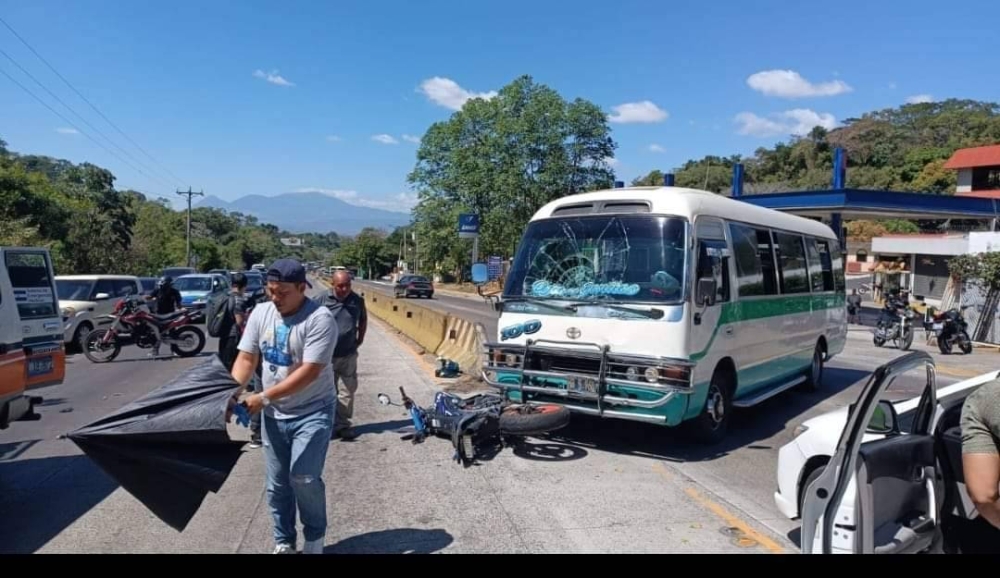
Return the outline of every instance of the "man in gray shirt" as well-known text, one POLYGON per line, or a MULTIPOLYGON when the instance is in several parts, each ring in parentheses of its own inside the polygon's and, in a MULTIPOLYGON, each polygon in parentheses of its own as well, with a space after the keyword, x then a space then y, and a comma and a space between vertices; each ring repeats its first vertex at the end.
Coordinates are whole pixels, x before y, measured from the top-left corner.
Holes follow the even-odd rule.
MULTIPOLYGON (((961 416, 963 468, 967 490, 979 513, 995 530, 994 536, 1000 537, 1000 379, 982 385, 965 400, 961 416)), ((998 545, 994 552, 1000 551, 1000 545, 998 545)))
POLYGON ((364 299, 352 290, 351 275, 347 270, 338 270, 333 275, 331 280, 332 290, 316 298, 317 302, 329 309, 335 318, 338 334, 336 347, 333 354, 333 365, 336 377, 342 383, 343 388, 338 387, 338 401, 335 436, 345 440, 350 440, 356 437, 352 427, 353 410, 355 393, 358 387, 357 372, 358 349, 363 342, 367 327, 367 314, 364 299))
POLYGON ((263 437, 267 474, 266 491, 274 522, 275 553, 296 553, 296 508, 303 525, 304 544, 303 553, 322 553, 327 526, 325 486, 322 475, 335 419, 336 389, 331 359, 337 340, 332 313, 306 296, 307 281, 304 266, 292 259, 281 259, 270 265, 266 277, 271 302, 254 307, 239 343, 240 352, 231 374, 241 387, 245 387, 257 365, 258 357, 262 356, 262 392, 251 394, 244 402, 252 415, 263 412, 263 437))

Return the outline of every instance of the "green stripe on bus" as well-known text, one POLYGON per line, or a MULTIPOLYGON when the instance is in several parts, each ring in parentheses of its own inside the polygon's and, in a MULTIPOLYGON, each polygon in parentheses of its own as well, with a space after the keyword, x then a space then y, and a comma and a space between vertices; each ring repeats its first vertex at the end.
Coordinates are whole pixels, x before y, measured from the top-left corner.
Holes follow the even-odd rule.
POLYGON ((780 296, 773 299, 766 299, 732 302, 723 304, 720 318, 714 329, 708 344, 703 351, 690 355, 691 361, 698 361, 706 356, 712 346, 721 327, 728 324, 739 322, 749 321, 792 314, 805 313, 846 307, 846 294, 831 294, 815 295, 807 294, 799 296, 780 296))

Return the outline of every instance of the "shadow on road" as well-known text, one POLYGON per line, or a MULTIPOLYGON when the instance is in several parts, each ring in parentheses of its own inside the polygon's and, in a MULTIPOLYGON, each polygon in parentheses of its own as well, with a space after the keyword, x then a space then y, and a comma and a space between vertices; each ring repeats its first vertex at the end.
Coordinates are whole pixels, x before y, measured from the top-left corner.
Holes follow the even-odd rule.
POLYGON ((453 536, 443 529, 425 529, 404 528, 371 532, 347 538, 325 548, 324 554, 429 554, 440 550, 453 543, 453 536))
POLYGON ((752 408, 734 410, 727 438, 715 446, 704 446, 691 441, 681 430, 650 424, 575 414, 567 427, 549 436, 550 440, 573 446, 669 461, 707 461, 721 458, 738 449, 776 449, 762 442, 785 430, 789 423, 799 421, 802 416, 821 402, 849 388, 859 381, 869 377, 870 372, 829 366, 825 368, 824 384, 819 392, 805 393, 793 390, 782 393, 752 408))
POLYGON ((118 486, 85 456, 64 456, 15 461, 9 461, 8 453, 19 454, 24 450, 7 451, 12 444, 4 444, 0 449, 0 508, 0 519, 11 523, 0 524, 0 554, 29 554, 37 551, 110 495, 118 486))

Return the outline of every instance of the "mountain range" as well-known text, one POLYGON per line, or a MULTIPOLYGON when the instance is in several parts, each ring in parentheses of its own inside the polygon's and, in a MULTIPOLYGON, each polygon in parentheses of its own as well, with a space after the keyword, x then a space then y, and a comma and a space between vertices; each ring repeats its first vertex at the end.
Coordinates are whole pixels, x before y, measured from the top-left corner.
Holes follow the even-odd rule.
POLYGON ((353 205, 325 194, 314 192, 286 193, 274 196, 254 195, 243 196, 233 201, 226 201, 214 196, 207 196, 194 206, 219 209, 254 216, 262 223, 268 223, 291 233, 324 233, 335 232, 340 235, 355 235, 366 227, 394 229, 410 222, 409 214, 353 205))

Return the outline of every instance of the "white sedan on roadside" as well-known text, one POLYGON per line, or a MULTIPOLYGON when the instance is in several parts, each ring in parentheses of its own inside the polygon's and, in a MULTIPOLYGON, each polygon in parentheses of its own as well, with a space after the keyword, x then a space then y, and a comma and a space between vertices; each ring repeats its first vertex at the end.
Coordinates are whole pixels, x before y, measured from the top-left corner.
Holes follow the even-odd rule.
MULTIPOLYGON (((829 495, 835 483, 843 490, 838 505, 826 510, 835 513, 829 546, 831 552, 855 552, 859 550, 857 517, 872 504, 857 503, 857 473, 841 472, 823 476, 827 466, 839 450, 849 457, 866 443, 873 453, 888 436, 901 442, 915 433, 914 438, 926 437, 926 428, 954 437, 957 426, 957 416, 966 397, 982 385, 1000 378, 1000 371, 993 371, 938 389, 930 384, 923 395, 891 403, 886 400, 865 409, 871 416, 862 435, 860 424, 854 426, 862 439, 842 439, 849 424, 850 408, 838 409, 807 420, 796 429, 794 439, 780 449, 777 467, 778 488, 774 495, 776 507, 789 519, 803 518, 803 541, 811 535, 814 546, 805 550, 823 550, 820 546, 822 530, 814 529, 820 512, 807 509, 810 499, 814 505, 839 498, 829 495), (936 410, 930 424, 919 424, 920 432, 914 432, 914 422, 921 400, 934 390, 936 410), (822 477, 823 481, 811 488, 822 477)), ((915 519, 917 532, 879 520, 879 527, 867 530, 869 546, 863 550, 893 552, 909 549, 908 542, 916 548, 924 547, 924 525, 929 524, 922 517, 915 519), (893 532, 891 536, 879 536, 884 532, 893 532)), ((963 480, 947 479, 960 501, 939 514, 971 519, 978 515, 965 490, 963 480)), ((884 501, 897 499, 882 492, 900 493, 900 499, 912 497, 912 492, 901 486, 894 489, 880 485, 877 493, 882 495, 883 509, 893 509, 884 501)), ((956 440, 945 440, 947 456, 937 456, 938 461, 951 462, 951 469, 957 466, 951 453, 960 452, 960 437, 958 449, 954 447, 956 440)), ((902 363, 919 364, 921 360, 900 359, 883 367, 902 363)), ((885 388, 879 384, 868 384, 860 401, 875 388, 885 388)), ((864 503, 871 499, 872 488, 866 483, 864 503)), ((932 501, 941 501, 941 495, 934 496, 934 484, 927 489, 932 493, 932 501)), ((929 513, 934 527, 940 524, 933 513, 929 513)), ((907 466, 901 462, 900 467, 913 468, 915 464, 907 466)))

